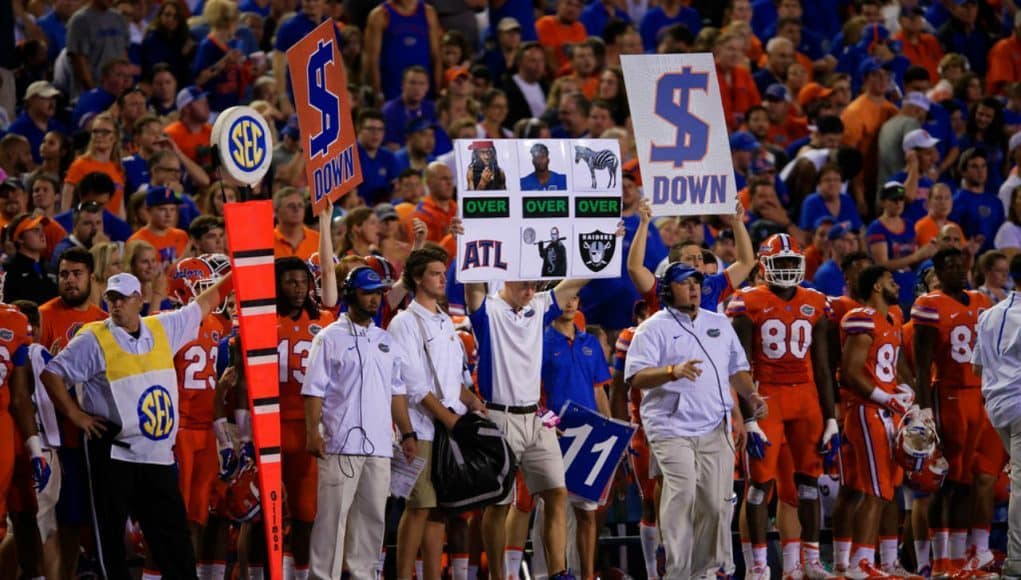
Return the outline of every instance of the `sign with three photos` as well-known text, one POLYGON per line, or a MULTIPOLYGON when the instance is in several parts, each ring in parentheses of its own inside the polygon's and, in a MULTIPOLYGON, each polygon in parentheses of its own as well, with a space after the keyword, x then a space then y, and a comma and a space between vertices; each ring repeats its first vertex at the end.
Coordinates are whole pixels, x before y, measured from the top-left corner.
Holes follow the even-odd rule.
POLYGON ((458 236, 457 279, 461 283, 475 282, 553 279, 619 277, 623 252, 616 231, 620 221, 621 201, 621 160, 618 140, 609 139, 461 139, 455 141, 459 214, 463 221, 464 235, 458 236))

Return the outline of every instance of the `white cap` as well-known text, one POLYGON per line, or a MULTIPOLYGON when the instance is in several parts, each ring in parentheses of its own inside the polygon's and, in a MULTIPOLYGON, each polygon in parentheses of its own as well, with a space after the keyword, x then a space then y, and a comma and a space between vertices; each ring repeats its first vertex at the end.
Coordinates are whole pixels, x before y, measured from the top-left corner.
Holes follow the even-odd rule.
POLYGON ((931 105, 931 101, 924 93, 918 92, 909 92, 904 96, 903 104, 913 105, 922 109, 927 112, 929 111, 931 105))
POLYGON ((902 148, 905 153, 913 149, 920 148, 926 149, 933 147, 941 141, 937 138, 933 138, 925 129, 916 129, 906 134, 902 141, 902 148))
POLYGON ((105 293, 115 292, 123 296, 130 296, 141 293, 141 286, 139 280, 133 275, 129 273, 118 273, 108 279, 107 286, 105 293))
MULTIPOLYGON (((1017 147, 1021 146, 1021 132, 1016 132, 1010 137, 1008 151, 1012 151, 1017 147)), ((1021 11, 1018 12, 1021 13, 1021 11)))

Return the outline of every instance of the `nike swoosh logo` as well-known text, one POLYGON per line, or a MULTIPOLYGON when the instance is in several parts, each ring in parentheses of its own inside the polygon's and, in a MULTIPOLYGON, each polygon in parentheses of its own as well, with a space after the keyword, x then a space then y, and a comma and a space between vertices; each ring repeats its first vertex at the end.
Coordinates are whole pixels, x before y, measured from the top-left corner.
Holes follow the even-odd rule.
POLYGON ((355 347, 354 345, 347 348, 348 351, 354 350, 356 349, 356 345, 355 347))
POLYGON ((768 307, 763 309, 763 313, 767 313, 773 310, 773 307, 768 307))
POLYGON ((957 317, 960 313, 958 312, 956 312, 951 314, 951 319, 953 319, 957 317))

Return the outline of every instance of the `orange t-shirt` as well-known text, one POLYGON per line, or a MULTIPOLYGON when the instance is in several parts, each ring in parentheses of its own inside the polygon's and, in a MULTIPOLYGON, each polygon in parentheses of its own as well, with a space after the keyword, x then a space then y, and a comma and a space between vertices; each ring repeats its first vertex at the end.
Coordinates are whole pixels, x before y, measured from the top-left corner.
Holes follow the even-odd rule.
MULTIPOLYGON (((928 214, 916 222, 914 227, 917 246, 922 247, 938 237, 941 228, 928 214)), ((948 220, 946 224, 954 224, 948 220)))
POLYGON ((312 347, 312 342, 316 334, 337 319, 332 312, 320 309, 318 319, 310 319, 308 311, 303 309, 298 319, 278 315, 278 338, 280 415, 282 420, 304 420, 304 403, 301 391, 307 365, 308 355, 312 347))
POLYGON ((51 218, 43 227, 43 231, 47 241, 47 247, 42 253, 43 262, 49 262, 52 257, 56 245, 66 237, 67 233, 61 225, 51 218))
POLYGON ((942 47, 934 35, 926 33, 921 33, 917 43, 912 43, 907 39, 902 31, 899 31, 892 36, 892 40, 902 42, 902 55, 908 59, 912 64, 924 67, 929 73, 930 79, 934 82, 940 78, 938 64, 945 54, 942 47))
POLYGON ((1002 94, 1008 84, 1021 80, 1021 43, 1014 34, 999 41, 990 49, 987 60, 988 64, 988 70, 986 74, 987 94, 994 95, 1002 94))
POLYGON ((868 158, 870 150, 874 161, 876 157, 878 134, 883 124, 898 113, 896 106, 884 99, 877 102, 864 93, 852 101, 840 116, 845 128, 843 136, 843 142, 858 149, 868 158))
POLYGON ((780 125, 770 125, 767 135, 766 140, 780 147, 785 148, 795 141, 809 135, 808 122, 806 117, 798 116, 791 110, 780 125))
POLYGON ((970 304, 965 305, 940 290, 923 295, 916 299, 911 311, 911 317, 916 327, 927 326, 935 329, 938 334, 932 357, 935 373, 933 377, 933 383, 947 389, 978 388, 981 384, 981 378, 973 374, 971 364, 972 353, 975 345, 977 321, 980 313, 992 306, 988 298, 978 291, 965 291, 970 304))
POLYGON ((161 263, 165 266, 175 262, 184 256, 188 246, 189 238, 187 232, 178 228, 169 228, 164 234, 157 234, 147 226, 141 228, 130 237, 127 241, 143 240, 153 245, 156 249, 161 263))
POLYGON ((411 217, 420 219, 426 223, 428 229, 427 240, 439 243, 447 235, 450 223, 453 217, 457 216, 457 205, 455 201, 451 200, 449 210, 445 211, 437 205, 432 197, 426 196, 418 205, 411 217))
POLYGON ((539 42, 545 47, 552 49, 556 58, 556 70, 564 66, 569 60, 565 50, 567 45, 580 43, 586 40, 588 35, 583 24, 577 21, 570 24, 563 23, 554 15, 545 15, 535 22, 536 31, 539 42))
POLYGON ((181 423, 181 428, 200 429, 207 429, 211 427, 214 417, 214 399, 216 383, 216 365, 220 340, 231 332, 230 321, 218 314, 211 314, 202 321, 197 338, 180 349, 174 357, 174 362, 179 388, 179 403, 181 423))
POLYGON ((823 262, 824 258, 820 249, 813 244, 806 247, 804 252, 805 258, 805 279, 809 280, 813 279, 816 272, 823 262))
POLYGON ((737 130, 743 121, 745 112, 753 106, 761 104, 761 97, 756 84, 749 70, 740 66, 732 69, 729 81, 723 71, 717 68, 717 76, 727 125, 730 130, 737 130))
POLYGON ((125 179, 123 169, 119 164, 111 161, 105 162, 99 161, 90 157, 82 156, 77 158, 71 163, 65 176, 65 183, 77 186, 84 176, 90 173, 99 172, 107 174, 115 183, 115 190, 107 206, 108 210, 116 215, 122 215, 124 208, 124 191, 125 179))
POLYGON ((197 132, 193 133, 188 130, 187 126, 180 121, 176 121, 164 127, 164 132, 174 141, 186 156, 197 163, 201 163, 198 152, 199 147, 209 148, 210 144, 211 132, 212 127, 208 123, 204 124, 197 132))
POLYGON ((278 228, 274 228, 274 254, 275 258, 296 256, 305 261, 309 260, 312 254, 317 252, 320 240, 319 231, 303 226, 304 236, 302 240, 297 246, 293 246, 282 234, 278 228))

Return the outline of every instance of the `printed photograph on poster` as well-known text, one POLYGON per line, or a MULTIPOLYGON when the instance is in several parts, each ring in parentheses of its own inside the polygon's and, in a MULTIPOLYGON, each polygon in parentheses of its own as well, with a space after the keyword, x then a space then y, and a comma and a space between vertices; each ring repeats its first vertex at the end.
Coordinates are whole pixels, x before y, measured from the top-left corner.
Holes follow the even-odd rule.
POLYGON ((603 139, 593 139, 589 140, 573 140, 570 155, 573 161, 572 165, 573 189, 577 191, 596 192, 614 192, 620 190, 620 180, 621 164, 618 150, 619 146, 615 140, 603 139))
POLYGON ((526 226, 521 228, 521 245, 519 262, 520 266, 519 271, 520 279, 561 278, 567 275, 568 267, 571 226, 566 224, 562 226, 554 225, 550 226, 545 232, 542 225, 538 224, 534 226, 526 226))
POLYGON ((540 191, 568 191, 567 173, 570 167, 570 162, 567 156, 565 142, 557 140, 524 140, 519 142, 518 163, 519 184, 521 192, 540 191))
POLYGON ((489 192, 504 191, 508 190, 508 169, 512 175, 516 172, 516 153, 512 142, 504 143, 499 140, 481 140, 473 140, 457 141, 461 148, 458 152, 461 160, 460 168, 465 168, 458 176, 458 186, 460 191, 484 191, 489 192))

